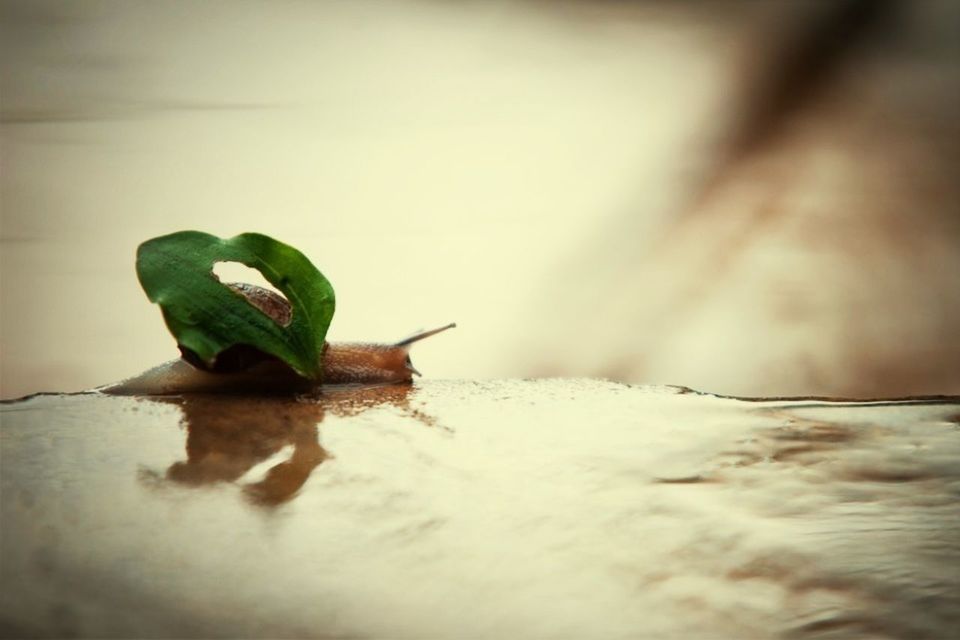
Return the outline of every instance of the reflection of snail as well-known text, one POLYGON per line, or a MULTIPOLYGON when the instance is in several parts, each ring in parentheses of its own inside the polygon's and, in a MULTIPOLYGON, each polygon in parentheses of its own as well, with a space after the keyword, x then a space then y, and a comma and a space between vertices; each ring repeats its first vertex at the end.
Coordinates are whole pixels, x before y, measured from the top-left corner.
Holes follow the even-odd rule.
POLYGON ((319 443, 318 424, 323 420, 325 405, 312 402, 292 402, 282 397, 251 396, 188 395, 180 398, 163 398, 158 401, 180 405, 186 430, 186 459, 172 464, 165 474, 166 479, 185 486, 201 486, 224 482, 237 482, 254 467, 280 452, 284 447, 293 446, 287 459, 274 464, 259 481, 244 484, 244 492, 251 501, 266 506, 278 505, 294 497, 317 466, 330 457, 319 443))
POLYGON ((318 466, 333 457, 320 443, 319 427, 325 415, 350 416, 384 405, 393 407, 399 416, 410 418, 428 427, 436 426, 435 419, 411 405, 410 398, 415 388, 410 385, 338 386, 325 390, 321 399, 294 400, 287 396, 190 393, 154 398, 150 401, 178 406, 183 415, 182 424, 186 429, 185 458, 172 463, 164 473, 141 468, 141 479, 153 483, 168 481, 183 487, 201 487, 223 483, 237 483, 251 502, 263 506, 278 506, 294 498, 318 466), (258 466, 279 454, 285 458, 273 464, 258 480, 246 480, 258 466), (284 456, 284 450, 289 447, 289 454, 284 456))
MULTIPOLYGON (((417 333, 394 344, 362 343, 325 343, 322 355, 323 382, 330 384, 365 383, 388 383, 411 382, 413 374, 421 375, 413 366, 409 356, 410 345, 457 325, 451 323, 439 328, 417 333)), ((243 371, 272 357, 248 345, 235 345, 219 353, 212 367, 206 364, 190 350, 181 346, 181 352, 186 360, 199 369, 219 373, 243 371)), ((244 283, 227 283, 228 287, 244 296, 250 303, 281 326, 288 326, 293 316, 289 302, 279 294, 264 288, 244 283)))

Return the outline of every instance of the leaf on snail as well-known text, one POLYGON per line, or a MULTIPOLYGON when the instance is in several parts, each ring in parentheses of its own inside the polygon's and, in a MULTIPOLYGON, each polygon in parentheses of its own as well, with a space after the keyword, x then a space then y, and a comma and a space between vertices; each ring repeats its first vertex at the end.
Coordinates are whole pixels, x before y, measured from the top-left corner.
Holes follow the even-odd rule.
POLYGON ((280 359, 302 377, 318 381, 321 376, 321 357, 326 333, 335 309, 335 299, 332 286, 318 269, 297 249, 261 234, 247 233, 227 239, 196 231, 184 231, 146 241, 138 247, 136 267, 139 280, 149 299, 160 306, 167 326, 182 349, 187 350, 212 369, 218 355, 232 346, 248 346, 280 359), (241 294, 222 283, 212 272, 216 262, 238 262, 257 270, 286 297, 292 307, 292 321, 283 327, 247 301, 241 294))

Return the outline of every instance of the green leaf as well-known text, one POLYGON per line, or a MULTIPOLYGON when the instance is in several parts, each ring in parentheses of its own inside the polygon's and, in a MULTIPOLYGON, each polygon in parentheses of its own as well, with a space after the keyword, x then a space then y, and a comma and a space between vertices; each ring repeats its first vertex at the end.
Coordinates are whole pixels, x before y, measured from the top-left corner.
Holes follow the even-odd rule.
POLYGON ((191 350, 208 366, 212 366, 218 354, 235 345, 248 345, 282 360, 301 376, 314 380, 320 380, 322 351, 327 330, 335 309, 334 289, 320 271, 297 249, 261 234, 247 233, 227 239, 196 231, 184 231, 146 241, 138 247, 136 268, 139 280, 149 299, 160 305, 167 326, 181 347, 191 350), (216 262, 238 262, 257 270, 286 297, 293 309, 290 325, 282 326, 256 308, 241 295, 220 282, 212 272, 216 262))

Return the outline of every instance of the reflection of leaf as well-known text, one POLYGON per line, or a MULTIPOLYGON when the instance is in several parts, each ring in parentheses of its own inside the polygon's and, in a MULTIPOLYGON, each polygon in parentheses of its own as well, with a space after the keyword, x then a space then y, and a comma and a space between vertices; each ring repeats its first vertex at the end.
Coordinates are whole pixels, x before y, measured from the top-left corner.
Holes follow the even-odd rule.
POLYGON ((305 256, 294 248, 261 234, 247 233, 225 240, 199 231, 185 231, 149 240, 138 247, 136 268, 139 280, 149 299, 160 305, 166 324, 180 346, 191 351, 210 368, 219 354, 233 345, 248 345, 280 359, 303 377, 318 380, 321 375, 321 356, 326 333, 334 312, 335 300, 332 286, 305 256), (225 261, 241 263, 257 270, 288 299, 293 313, 290 325, 283 327, 249 303, 247 299, 218 280, 212 270, 215 263, 225 261))

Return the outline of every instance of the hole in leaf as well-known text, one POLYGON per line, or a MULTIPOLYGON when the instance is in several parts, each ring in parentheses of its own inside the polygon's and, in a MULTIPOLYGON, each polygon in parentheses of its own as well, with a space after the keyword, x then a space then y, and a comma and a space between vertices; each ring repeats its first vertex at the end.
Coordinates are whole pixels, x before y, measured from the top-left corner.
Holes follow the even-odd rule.
POLYGON ((292 308, 285 296, 264 278, 259 271, 237 262, 222 261, 214 264, 213 273, 218 280, 241 295, 253 306, 269 317, 281 326, 287 327, 292 319, 292 308))
POLYGON ((213 273, 222 283, 244 283, 253 285, 271 291, 279 296, 284 297, 282 293, 269 283, 259 271, 238 262, 220 261, 213 264, 213 273))

